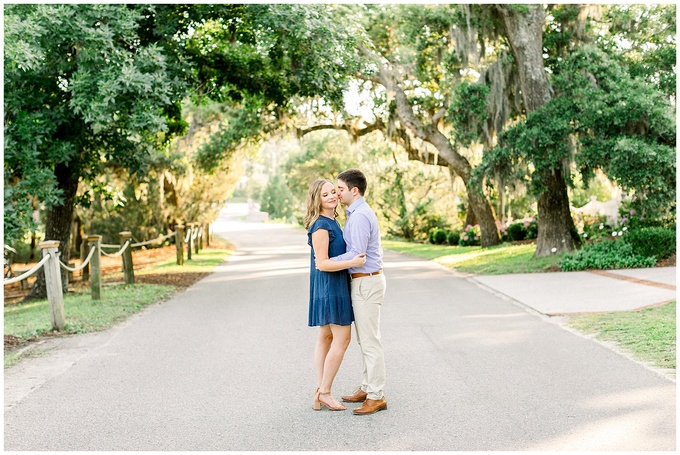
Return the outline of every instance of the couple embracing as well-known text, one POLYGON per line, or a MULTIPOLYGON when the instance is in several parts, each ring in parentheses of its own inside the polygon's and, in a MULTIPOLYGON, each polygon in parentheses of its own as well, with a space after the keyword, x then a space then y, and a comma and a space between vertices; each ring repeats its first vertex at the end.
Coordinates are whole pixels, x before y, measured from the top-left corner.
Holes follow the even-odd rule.
POLYGON ((342 396, 342 401, 362 404, 352 412, 357 415, 371 414, 388 407, 383 392, 385 384, 385 363, 380 331, 380 311, 386 288, 385 276, 382 272, 382 250, 377 216, 363 198, 367 185, 366 177, 360 170, 348 169, 337 176, 337 188, 330 180, 318 179, 310 187, 306 203, 305 227, 308 231, 308 243, 312 247, 310 274, 309 326, 319 326, 314 358, 318 379, 313 405, 314 410, 320 410, 322 406, 335 411, 346 410, 345 406, 334 398, 331 392, 332 383, 338 371, 351 338, 351 322, 355 323, 357 341, 361 349, 363 365, 363 378, 361 384, 352 395, 342 396), (344 232, 336 220, 338 203, 346 206, 347 219, 344 232))

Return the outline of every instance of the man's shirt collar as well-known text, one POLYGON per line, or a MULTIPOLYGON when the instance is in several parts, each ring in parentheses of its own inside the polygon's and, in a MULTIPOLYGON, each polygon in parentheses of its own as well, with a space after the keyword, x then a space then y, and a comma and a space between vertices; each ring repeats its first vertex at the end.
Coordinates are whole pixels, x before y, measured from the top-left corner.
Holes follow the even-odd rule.
POLYGON ((347 215, 351 215, 361 204, 365 203, 365 201, 364 197, 360 197, 354 201, 346 210, 347 215))

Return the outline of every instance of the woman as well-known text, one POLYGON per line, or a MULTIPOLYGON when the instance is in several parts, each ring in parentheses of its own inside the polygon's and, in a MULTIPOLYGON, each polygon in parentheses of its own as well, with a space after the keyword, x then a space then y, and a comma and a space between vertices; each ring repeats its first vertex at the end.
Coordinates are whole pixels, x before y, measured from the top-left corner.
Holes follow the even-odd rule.
POLYGON ((348 261, 333 261, 328 258, 345 253, 345 244, 340 226, 336 220, 338 201, 334 184, 328 180, 320 179, 310 185, 306 203, 305 227, 308 231, 308 243, 311 247, 309 318, 308 326, 320 326, 315 351, 315 363, 318 379, 317 388, 314 396, 313 409, 320 410, 322 404, 331 410, 346 410, 345 406, 337 401, 331 394, 331 387, 351 338, 351 324, 354 319, 350 297, 349 276, 345 270, 351 267, 359 267, 365 264, 365 254, 360 254, 348 261))

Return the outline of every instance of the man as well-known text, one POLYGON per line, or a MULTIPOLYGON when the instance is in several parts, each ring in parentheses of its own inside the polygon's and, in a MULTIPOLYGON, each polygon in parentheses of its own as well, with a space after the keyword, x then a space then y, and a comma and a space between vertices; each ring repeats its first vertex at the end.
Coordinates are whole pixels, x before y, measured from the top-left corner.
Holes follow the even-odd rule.
POLYGON ((338 175, 338 197, 342 205, 346 206, 347 221, 343 232, 347 253, 330 259, 337 260, 344 260, 355 257, 358 253, 366 253, 366 262, 363 267, 348 268, 351 278, 351 295, 357 340, 362 352, 363 368, 363 377, 361 386, 351 395, 341 397, 345 402, 364 402, 361 406, 353 411, 355 415, 366 415, 385 409, 387 405, 383 392, 385 384, 385 363, 380 331, 380 312, 386 289, 386 281, 382 270, 383 264, 382 257, 383 253, 377 217, 363 197, 367 187, 367 181, 365 175, 357 169, 349 169, 338 175))

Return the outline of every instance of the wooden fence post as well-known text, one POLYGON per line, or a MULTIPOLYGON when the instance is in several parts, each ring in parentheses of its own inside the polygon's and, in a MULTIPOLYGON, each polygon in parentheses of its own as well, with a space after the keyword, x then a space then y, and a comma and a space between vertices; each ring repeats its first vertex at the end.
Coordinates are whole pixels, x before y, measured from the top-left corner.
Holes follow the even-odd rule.
POLYGON ((201 240, 201 229, 200 231, 201 226, 199 222, 194 224, 194 228, 196 235, 196 237, 194 247, 194 251, 197 255, 199 253, 200 247, 199 247, 201 240))
POLYGON ((53 330, 63 331, 65 325, 63 291, 62 287, 61 272, 59 262, 59 256, 57 251, 60 243, 59 241, 44 241, 39 244, 42 251, 42 258, 49 254, 50 258, 44 265, 44 269, 50 314, 51 326, 53 330))
POLYGON ((175 239, 177 254, 177 265, 184 265, 184 230, 185 226, 179 224, 175 226, 175 239))
MULTIPOLYGON (((87 239, 87 235, 84 235, 81 244, 81 249, 80 253, 81 265, 85 260, 89 253, 89 245, 87 239)), ((82 270, 82 281, 89 281, 89 276, 90 264, 88 263, 82 270)))
POLYGON ((88 235, 88 244, 96 248, 91 260, 91 275, 90 279, 91 289, 91 296, 92 300, 101 300, 102 283, 101 276, 101 245, 102 236, 98 235, 88 235))
MULTIPOLYGON (((132 248, 130 244, 122 254, 123 271, 125 278, 126 284, 134 284, 135 281, 134 274, 132 252, 132 248)), ((119 241, 122 248, 127 241, 131 239, 131 232, 127 231, 119 232, 119 241)))
POLYGON ((186 223, 188 236, 187 253, 187 260, 192 260, 193 241, 192 237, 193 233, 194 223, 186 223))

